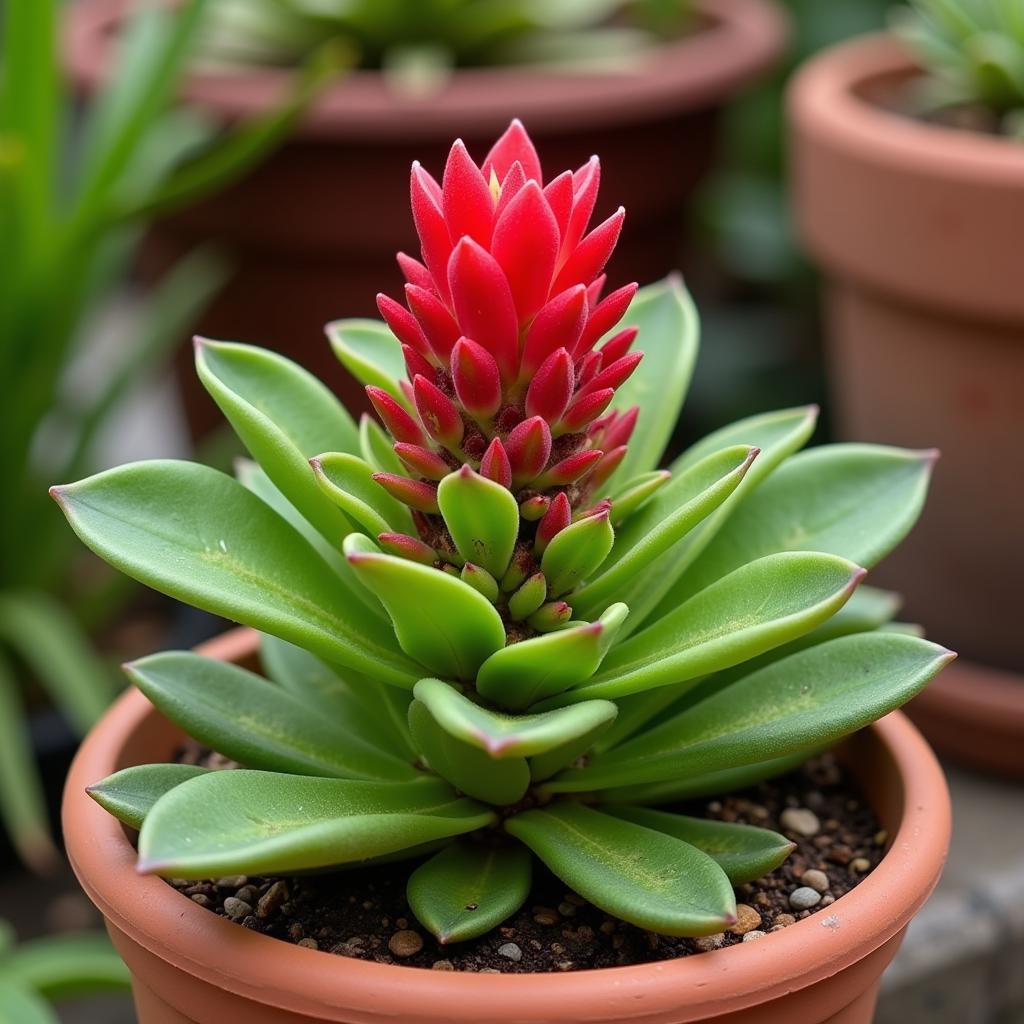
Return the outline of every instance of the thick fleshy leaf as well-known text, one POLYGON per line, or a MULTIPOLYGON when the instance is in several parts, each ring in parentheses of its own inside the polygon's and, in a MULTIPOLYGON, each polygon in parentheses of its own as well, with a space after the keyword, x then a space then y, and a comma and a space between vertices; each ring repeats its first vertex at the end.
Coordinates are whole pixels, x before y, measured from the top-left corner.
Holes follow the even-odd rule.
POLYGON ((600 909, 633 924, 661 934, 696 936, 720 932, 735 921, 736 906, 732 888, 723 870, 711 857, 684 841, 571 801, 558 801, 540 809, 529 810, 505 820, 504 829, 527 845, 563 882, 600 909))
POLYGON ((548 594, 553 597, 566 593, 587 579, 602 565, 612 548, 614 541, 614 531, 611 526, 608 510, 581 519, 557 533, 545 549, 541 561, 541 568, 548 582, 548 594))
POLYGON ((619 604, 609 607, 597 622, 585 623, 548 633, 502 648, 484 662, 477 677, 477 690, 482 696, 500 706, 514 710, 521 710, 589 679, 600 666, 628 613, 626 605, 619 604))
POLYGON ((678 276, 674 275, 661 282, 640 289, 618 327, 637 327, 644 358, 634 374, 616 393, 612 408, 622 412, 638 404, 644 411, 631 437, 625 459, 611 478, 613 484, 620 484, 641 473, 657 468, 670 438, 689 385, 698 348, 699 321, 691 299, 678 276))
MULTIPOLYGON (((20 943, 0 960, 0 986, 16 984, 51 1000, 75 999, 106 992, 127 992, 131 975, 103 932, 84 932, 60 935, 50 935, 20 943)), ((6 1017, 0 1008, 0 1019, 7 1024, 30 1024, 31 1018, 19 1016, 6 1017)))
POLYGON ((528 757, 548 752, 583 736, 590 735, 601 726, 613 721, 618 709, 609 701, 584 702, 571 707, 534 715, 510 715, 492 711, 471 700, 451 684, 435 679, 425 679, 418 682, 413 695, 427 707, 438 724, 453 736, 481 749, 493 758, 528 757))
POLYGON ((439 484, 437 498, 441 513, 462 558, 485 569, 498 580, 504 575, 514 550, 519 528, 519 509, 516 500, 508 489, 480 475, 467 465, 460 470, 449 474, 439 484))
POLYGON ((403 472, 403 466, 393 449, 391 440, 377 421, 371 415, 365 414, 361 417, 359 428, 359 451, 365 461, 378 472, 399 474, 403 472))
POLYGON ((658 496, 616 530, 614 545, 597 576, 573 595, 572 603, 577 615, 587 617, 599 611, 612 599, 623 599, 628 605, 634 581, 641 571, 651 565, 733 493, 756 458, 757 450, 746 446, 733 446, 706 458, 662 488, 658 496))
POLYGON ((349 519, 322 493, 309 471, 308 460, 321 451, 357 451, 359 437, 351 417, 324 385, 305 370, 279 354, 251 346, 202 340, 196 344, 196 366, 199 377, 249 451, 285 497, 336 547, 352 528, 349 519))
MULTIPOLYGON (((339 360, 360 383, 382 389, 408 409, 410 403, 399 386, 399 381, 405 378, 405 364, 400 343, 384 323, 376 320, 356 318, 335 321, 328 324, 325 329, 332 349, 339 360)), ((356 447, 346 448, 322 444, 316 451, 343 450, 356 451, 356 447)))
POLYGON ((771 553, 789 550, 822 551, 848 558, 870 569, 906 535, 920 514, 936 454, 872 445, 842 444, 817 447, 793 456, 744 501, 689 570, 675 592, 679 596, 693 594, 742 564, 771 553))
POLYGON ((160 797, 182 783, 207 772, 206 768, 192 765, 168 763, 157 763, 136 766, 123 769, 88 787, 87 791, 91 797, 114 817, 133 828, 140 829, 145 817, 160 797))
POLYGON ((498 806, 514 804, 524 796, 530 784, 529 768, 523 757, 512 757, 496 760, 479 748, 454 737, 439 724, 425 704, 415 699, 409 708, 409 723, 414 742, 431 769, 458 789, 470 796, 498 806))
POLYGON ((128 575, 175 598, 273 634, 313 651, 326 659, 371 674, 382 681, 410 688, 423 673, 394 647, 394 635, 386 622, 357 600, 308 543, 285 520, 235 480, 205 466, 183 462, 156 460, 119 467, 52 491, 78 536, 96 553, 128 575))
POLYGON ((763 558, 737 569, 613 651, 599 674, 564 699, 611 698, 680 682, 738 664, 805 633, 831 616, 845 603, 865 572, 845 559, 817 553, 789 552, 763 558))
POLYGON ((380 598, 392 619, 396 638, 403 651, 432 672, 448 678, 471 680, 488 657, 505 646, 505 628, 495 608, 480 593, 457 578, 430 567, 385 554, 365 536, 353 534, 346 539, 345 551, 358 579, 380 598))
POLYGON ((782 863, 795 847, 794 843, 774 831, 747 825, 679 815, 630 805, 616 805, 602 808, 605 812, 627 821, 667 834, 690 844, 707 854, 720 866, 734 886, 757 879, 772 871, 782 863))
POLYGON ((578 791, 684 778, 778 758, 828 744, 880 718, 918 693, 955 655, 935 644, 901 634, 867 633, 834 639, 765 667, 715 695, 611 751, 594 757, 585 768, 570 771, 547 785, 554 791, 578 791))
POLYGON ((341 723, 313 710, 297 698, 258 675, 232 664, 189 652, 161 652, 126 665, 128 677, 160 711, 192 737, 247 767, 315 776, 383 780, 406 780, 416 776, 412 765, 377 749, 341 723))
POLYGON ((173 877, 202 879, 230 874, 278 874, 363 861, 441 839, 474 831, 493 823, 494 813, 471 800, 459 798, 443 780, 422 778, 405 784, 317 778, 241 769, 209 773, 180 785, 161 798, 146 817, 139 838, 139 871, 173 877))
POLYGON ((55 1009, 50 1006, 43 998, 34 992, 15 983, 0 981, 0 1020, 25 1024, 60 1024, 60 1020, 55 1009))
POLYGON ((375 468, 358 456, 345 453, 325 453, 314 457, 310 462, 316 482, 328 499, 338 506, 358 527, 374 536, 380 533, 393 531, 411 533, 416 532, 408 508, 394 498, 373 479, 375 468))
POLYGON ((419 921, 443 944, 465 941, 487 933, 517 911, 526 902, 532 883, 532 858, 528 850, 516 843, 498 846, 457 842, 448 846, 414 871, 408 880, 407 895, 409 905, 419 921))

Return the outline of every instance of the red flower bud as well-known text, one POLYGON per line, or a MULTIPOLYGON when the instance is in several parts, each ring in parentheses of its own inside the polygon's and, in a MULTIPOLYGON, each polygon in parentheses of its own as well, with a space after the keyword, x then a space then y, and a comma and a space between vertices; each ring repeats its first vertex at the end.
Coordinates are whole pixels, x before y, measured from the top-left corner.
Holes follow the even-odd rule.
POLYGON ((449 448, 456 449, 463 438, 464 426, 460 412, 453 402, 434 384, 424 376, 418 375, 413 382, 414 399, 417 411, 426 430, 437 441, 449 448))
POLYGON ((537 181, 528 181, 504 210, 494 229, 492 253, 504 272, 510 286, 520 324, 528 323, 548 299, 559 246, 558 225, 537 181))
POLYGON ((585 286, 578 285, 555 296, 539 311, 528 331, 521 367, 521 376, 526 379, 531 378, 551 353, 563 347, 572 353, 585 327, 587 311, 585 286))
POLYGON ((409 379, 414 379, 418 375, 422 375, 429 379, 433 379, 435 375, 434 367, 417 351, 408 345, 402 345, 402 351, 409 379))
POLYGON ((447 303, 451 301, 447 277, 447 263, 452 250, 452 242, 443 214, 440 188, 434 180, 417 162, 412 165, 411 180, 411 202, 414 222, 420 240, 423 259, 442 298, 447 303))
POLYGON ((556 534, 570 525, 572 516, 571 506, 567 496, 564 492, 559 492, 552 500, 548 510, 539 523, 537 528, 534 546, 535 553, 540 556, 556 534))
POLYGON ((470 339, 464 337, 459 339, 452 350, 450 364, 453 383, 460 402, 468 413, 478 419, 489 420, 499 409, 502 399, 501 379, 497 363, 488 351, 470 339))
POLYGON ((534 146, 525 129, 519 119, 514 119, 504 133, 495 143, 487 155, 482 166, 485 177, 489 177, 490 169, 494 169, 499 180, 503 180, 511 165, 518 160, 528 178, 540 181, 542 177, 541 165, 534 146))
POLYGON ((380 546, 385 552, 427 565, 433 565, 438 556, 435 551, 421 540, 402 533, 380 533, 377 539, 380 546))
POLYGON ((406 299, 413 314, 418 322, 431 351, 443 362, 447 362, 452 348, 459 335, 459 329, 452 315, 434 292, 414 285, 405 285, 406 299))
POLYGON ((396 258, 400 269, 407 282, 427 289, 433 289, 434 283, 430 271, 419 261, 403 252, 398 252, 396 258))
POLYGON ((621 445, 611 450, 606 452, 595 467, 588 481, 588 487, 593 491, 603 486, 622 462, 628 450, 627 445, 621 445))
POLYGON ((412 314, 403 306, 385 294, 379 293, 376 298, 378 310, 393 334, 403 345, 407 345, 424 355, 430 355, 430 347, 420 325, 412 314))
POLYGON ((608 388, 591 392, 575 399, 561 420, 557 425, 556 430, 557 434, 573 433, 581 430, 599 416, 607 407, 613 398, 615 393, 613 389, 608 388))
POLYGON ((574 355, 578 358, 584 353, 590 351, 598 341, 620 321, 637 291, 637 283, 632 283, 616 290, 598 303, 591 311, 584 331, 574 355))
POLYGON ((573 174, 573 205, 567 229, 564 234, 559 260, 560 266, 564 264, 579 244, 585 233, 595 206, 601 177, 599 159, 593 155, 588 162, 573 174))
POLYGON ((377 473, 372 476, 392 497, 416 510, 426 513, 438 514, 437 489, 435 484, 412 480, 397 474, 389 473, 377 473))
POLYGON ((620 207, 614 214, 588 234, 568 258, 555 281, 554 288, 556 292, 578 282, 589 283, 602 271, 616 245, 621 229, 625 214, 624 208, 620 207))
POLYGON ((520 513, 524 521, 531 522, 541 519, 548 510, 552 501, 547 495, 534 495, 520 503, 520 513))
POLYGON ((539 416, 550 422, 556 422, 565 412, 572 397, 575 381, 575 372, 572 359, 566 348, 560 348, 548 357, 534 376, 526 395, 525 410, 527 416, 539 416))
POLYGON ((595 377, 599 370, 602 362, 602 357, 599 353, 593 352, 588 352, 577 365, 576 376, 576 385, 578 389, 585 387, 595 377))
POLYGON ((513 483, 522 484, 533 479, 542 471, 550 456, 552 439, 548 424, 542 419, 536 416, 525 420, 512 430, 507 439, 505 444, 512 471, 513 483))
POLYGON ((413 472, 430 480, 441 480, 451 472, 451 468, 439 454, 422 446, 409 444, 404 442, 398 442, 393 445, 394 450, 404 465, 413 472))
POLYGON ((639 406, 633 406, 624 413, 615 413, 604 427, 600 439, 600 444, 607 450, 626 444, 631 436, 639 414, 639 406))
POLYGON ((500 183, 500 189, 494 213, 496 223, 506 208, 526 183, 526 176, 521 164, 517 160, 512 165, 503 179, 500 183))
POLYGON ((366 386, 366 392, 385 427, 396 440, 416 444, 426 444, 426 438, 420 426, 395 398, 385 391, 374 386, 366 386))
POLYGON ((494 438, 482 456, 480 466, 480 474, 506 488, 511 488, 512 482, 512 471, 508 455, 504 446, 499 438, 494 438))
POLYGON ((599 449, 589 449, 572 454, 562 460, 545 472, 536 482, 536 487, 545 488, 556 486, 567 486, 580 480, 588 473, 603 456, 603 452, 599 449))
MULTIPOLYGON (((576 400, 583 395, 607 388, 614 390, 621 386, 632 374, 643 357, 643 352, 632 352, 606 366, 582 388, 576 400)), ((594 353, 600 356, 603 353, 594 353)))
POLYGON ((600 351, 604 365, 609 365, 626 354, 629 350, 639 331, 638 327, 629 327, 618 332, 600 347, 600 351))
POLYGON ((469 236, 484 246, 489 245, 494 224, 494 201, 486 178, 470 157, 462 140, 458 138, 450 149, 442 179, 442 207, 452 243, 457 243, 462 236, 469 236))
POLYGON ((573 203, 573 179, 572 172, 565 171, 550 182, 544 189, 544 195, 558 225, 560 239, 565 235, 568 225, 573 203))

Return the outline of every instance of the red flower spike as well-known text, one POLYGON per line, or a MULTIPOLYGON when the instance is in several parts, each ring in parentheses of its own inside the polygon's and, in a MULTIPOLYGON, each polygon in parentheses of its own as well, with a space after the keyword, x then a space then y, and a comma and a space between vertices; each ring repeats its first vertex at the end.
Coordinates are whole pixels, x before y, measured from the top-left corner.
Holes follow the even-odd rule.
POLYGON ((455 312, 462 334, 475 339, 494 355, 504 381, 513 381, 518 370, 519 356, 519 330, 514 301, 508 281, 496 259, 472 239, 463 238, 452 252, 448 266, 448 278, 455 312))
POLYGON ((413 380, 418 375, 422 375, 431 380, 435 374, 435 369, 421 354, 408 345, 403 345, 402 350, 408 377, 413 380))
POLYGON ((426 438, 420 425, 388 392, 371 385, 364 389, 388 432, 397 440, 414 444, 426 444, 426 438))
POLYGON ((499 368, 493 357, 485 348, 468 338, 459 338, 452 351, 450 364, 452 377, 458 399, 468 413, 479 420, 489 420, 498 410, 502 401, 502 392, 499 368))
POLYGON ((448 303, 450 299, 446 270, 449 257, 452 250, 452 243, 442 211, 440 189, 436 182, 418 163, 414 162, 411 175, 411 201, 414 223, 420 240, 423 259, 443 300, 448 303))
POLYGON ((400 388, 410 407, 415 407, 415 401, 414 392, 411 383, 407 380, 403 379, 398 382, 400 388))
POLYGON ((609 365, 605 366, 595 377, 587 383, 578 396, 577 400, 584 394, 589 394, 595 391, 609 388, 614 390, 618 388, 630 377, 643 357, 643 352, 635 352, 627 354, 609 365))
POLYGON ((420 325, 412 314, 404 306, 382 293, 377 295, 376 301, 379 312, 396 338, 404 345, 410 346, 422 355, 430 354, 430 347, 420 325))
POLYGON ((606 498, 601 500, 591 507, 576 512, 572 521, 577 522, 583 519, 589 518, 606 517, 610 514, 612 507, 612 501, 606 498))
POLYGON ((603 358, 603 365, 609 365, 626 354, 639 333, 639 327, 628 327, 614 334, 599 350, 603 358))
POLYGON ((489 246, 494 225, 494 201, 487 180, 470 157, 463 142, 460 138, 451 147, 442 179, 442 207, 452 244, 457 243, 462 236, 470 236, 482 245, 489 246))
POLYGON ((636 293, 638 287, 637 283, 631 283, 611 293, 591 309, 586 327, 574 354, 577 358, 584 353, 590 351, 598 341, 620 321, 636 293))
POLYGON ((437 453, 427 448, 398 441, 393 447, 395 452, 405 466, 415 473, 430 480, 440 481, 451 472, 451 466, 437 453))
POLYGON ((510 432, 505 444, 512 472, 513 483, 522 484, 535 478, 544 468, 550 456, 552 439, 550 430, 546 421, 536 416, 522 422, 510 432))
POLYGON ((435 551, 421 540, 402 533, 380 533, 377 539, 380 546, 385 552, 426 565, 433 565, 437 560, 437 555, 435 551))
POLYGON ((458 326, 449 311, 434 292, 415 285, 405 285, 406 301, 421 329, 429 348, 443 362, 447 362, 452 348, 460 333, 458 326))
POLYGON ((595 467, 588 481, 588 487, 592 490, 596 490, 603 486, 622 462, 629 448, 625 445, 621 445, 606 452, 595 467))
POLYGON ((566 486, 579 481, 591 471, 604 454, 601 449, 588 449, 570 455, 549 469, 537 480, 535 485, 540 488, 559 487, 566 486))
POLYGON ((626 444, 631 436, 636 424, 639 413, 639 406, 633 406, 624 413, 615 413, 604 428, 600 443, 607 450, 626 444))
POLYGON ((400 269, 407 282, 430 290, 434 285, 431 273, 421 262, 403 252, 397 252, 396 259, 400 269))
POLYGON ((557 426, 556 431, 558 435, 580 431, 600 415, 608 406, 614 397, 615 391, 609 387, 601 390, 590 392, 575 400, 557 426))
POLYGON ((481 458, 480 467, 480 474, 506 488, 512 488, 512 471, 508 455, 504 446, 499 438, 494 438, 481 458))
POLYGON ((587 311, 586 288, 582 285, 578 285, 555 296, 540 310, 528 331, 521 365, 521 379, 530 379, 551 353, 562 347, 570 351, 574 348, 585 327, 587 311))
POLYGON ((573 174, 573 204, 567 229, 563 236, 563 242, 558 263, 563 264, 578 245, 583 237, 589 224, 597 198, 600 181, 600 163, 598 157, 592 156, 588 162, 573 174))
POLYGON ((601 272, 587 287, 588 309, 593 309, 600 303, 603 290, 607 280, 607 275, 601 272))
POLYGON ((571 506, 567 496, 564 492, 559 492, 551 502, 548 510, 539 523, 537 528, 534 546, 534 551, 538 556, 542 554, 555 535, 570 525, 572 516, 571 506))
POLYGON ((506 208, 526 183, 526 176, 521 165, 517 160, 511 167, 500 184, 500 189, 494 213, 495 223, 500 218, 506 208))
POLYGON ((537 181, 528 181, 507 206, 494 228, 492 254, 504 271, 514 299, 519 325, 530 321, 547 300, 559 247, 559 231, 557 222, 537 181))
POLYGON ((561 348, 548 357, 534 376, 527 391, 525 402, 525 412, 528 417, 539 416, 550 422, 556 422, 565 413, 573 394, 575 379, 575 370, 571 356, 565 348, 561 348))
POLYGON ((504 133, 495 143, 487 155, 482 166, 484 177, 488 179, 492 166, 500 180, 503 180, 511 165, 517 161, 521 164, 527 178, 540 181, 542 177, 541 165, 533 143, 519 119, 514 119, 504 133))
POLYGON ((590 352, 580 361, 577 367, 576 376, 577 388, 582 389, 592 381, 599 371, 602 364, 603 358, 600 353, 590 352))
POLYGON ((533 522, 541 519, 548 510, 551 504, 551 498, 544 495, 535 495, 520 503, 520 513, 524 521, 529 522, 533 522))
POLYGON ((419 375, 413 380, 414 401, 422 423, 431 437, 450 449, 457 449, 464 433, 464 425, 460 412, 453 402, 434 384, 426 377, 419 375))
POLYGON ((375 473, 372 478, 384 488, 392 497, 418 511, 434 515, 439 512, 437 500, 437 488, 435 484, 410 479, 400 475, 391 473, 375 473))
POLYGON ((544 195, 547 200, 558 225, 560 239, 565 237, 568 226, 573 204, 573 176, 571 171, 565 171, 550 182, 544 189, 544 195))
POLYGON ((624 208, 620 207, 615 213, 587 235, 566 261, 555 281, 554 287, 556 291, 578 282, 589 283, 600 274, 608 260, 618 240, 625 214, 624 208))

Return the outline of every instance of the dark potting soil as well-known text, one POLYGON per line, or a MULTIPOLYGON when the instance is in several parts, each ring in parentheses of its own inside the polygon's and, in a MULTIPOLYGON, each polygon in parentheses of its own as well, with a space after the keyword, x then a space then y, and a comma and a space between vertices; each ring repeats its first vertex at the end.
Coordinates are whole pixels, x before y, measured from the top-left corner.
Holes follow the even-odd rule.
POLYGON ((771 828, 787 835, 798 845, 782 867, 754 883, 737 887, 738 921, 729 931, 698 939, 662 937, 609 916, 571 891, 538 864, 533 891, 522 909, 489 934, 471 941, 442 947, 416 920, 405 899, 405 883, 415 861, 292 878, 236 877, 198 882, 171 880, 171 884, 200 905, 247 928, 293 943, 359 959, 437 969, 494 973, 553 972, 638 964, 692 955, 744 941, 755 941, 814 913, 826 913, 835 900, 853 888, 881 860, 887 836, 834 756, 815 757, 798 771, 718 800, 689 801, 667 810, 771 828))

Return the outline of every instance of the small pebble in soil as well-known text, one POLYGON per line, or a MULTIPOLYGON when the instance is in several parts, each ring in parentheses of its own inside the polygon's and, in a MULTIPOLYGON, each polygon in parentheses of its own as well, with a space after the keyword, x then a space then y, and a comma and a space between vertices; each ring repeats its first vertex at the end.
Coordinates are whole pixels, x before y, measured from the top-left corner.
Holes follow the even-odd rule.
POLYGON ((819 893, 824 893, 829 887, 829 879, 826 873, 817 869, 808 869, 801 877, 802 886, 810 887, 819 893))
POLYGON ((764 937, 766 933, 761 930, 754 929, 744 934, 742 941, 745 942, 756 940, 764 937))
POLYGON ((762 921, 761 915, 752 907, 746 904, 741 903, 737 905, 736 922, 727 930, 735 934, 743 935, 759 927, 762 921))
POLYGON ((802 886, 790 894, 789 899, 790 905, 797 910, 806 910, 811 908, 818 904, 822 898, 821 894, 814 889, 807 886, 802 886))
POLYGON ((511 942, 500 945, 497 951, 499 955, 513 961, 518 962, 522 960, 523 955, 522 951, 518 945, 511 942))
POLYGON ((250 904, 243 900, 232 896, 225 899, 223 906, 226 915, 236 921, 241 921, 252 913, 252 908, 250 904))
POLYGON ((407 929, 403 929, 393 934, 389 940, 388 947, 393 955, 403 958, 414 956, 422 950, 424 944, 422 936, 417 932, 407 929))
POLYGON ((808 808, 786 808, 780 816, 780 823, 784 831, 805 838, 815 836, 820 832, 821 826, 818 816, 808 808))
POLYGON ((851 871, 858 874, 863 874, 870 870, 871 864, 867 858, 861 857, 857 857, 851 861, 849 866, 851 871))

